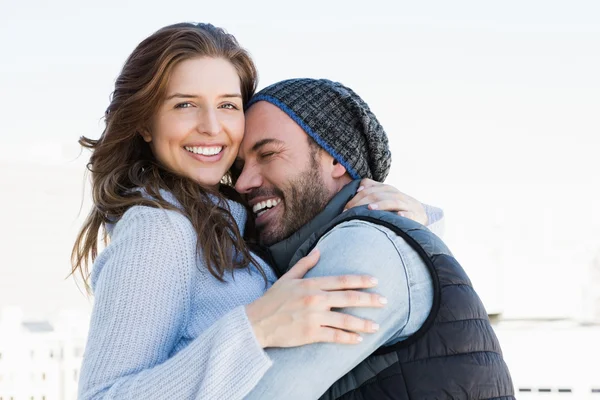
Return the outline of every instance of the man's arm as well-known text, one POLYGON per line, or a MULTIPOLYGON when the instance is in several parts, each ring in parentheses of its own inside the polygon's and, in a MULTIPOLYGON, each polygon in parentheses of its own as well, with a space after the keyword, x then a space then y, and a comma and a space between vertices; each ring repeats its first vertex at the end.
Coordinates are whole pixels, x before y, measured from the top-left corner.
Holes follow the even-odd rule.
POLYGON ((414 250, 402 239, 387 229, 364 221, 350 221, 339 225, 322 238, 318 244, 321 254, 318 264, 310 270, 306 277, 312 277, 351 274, 368 274, 378 278, 379 282, 375 288, 369 290, 385 296, 389 303, 382 309, 364 308, 342 309, 341 312, 373 320, 381 326, 377 333, 363 335, 364 341, 357 345, 346 345, 321 343, 292 348, 271 348, 266 351, 274 364, 245 399, 283 398, 288 399, 317 399, 336 381, 382 345, 408 336, 418 329, 429 313, 433 296, 431 280, 426 266, 414 250))

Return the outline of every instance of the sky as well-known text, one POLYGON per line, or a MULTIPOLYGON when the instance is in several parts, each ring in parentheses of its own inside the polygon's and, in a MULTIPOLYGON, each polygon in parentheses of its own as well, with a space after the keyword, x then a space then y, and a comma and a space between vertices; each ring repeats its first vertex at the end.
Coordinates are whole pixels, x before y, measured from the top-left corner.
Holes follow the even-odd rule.
POLYGON ((260 87, 291 77, 330 78, 351 87, 367 101, 390 136, 394 164, 388 182, 414 197, 444 209, 446 216, 446 242, 470 275, 488 309, 503 313, 508 318, 577 318, 594 288, 592 261, 600 251, 599 166, 598 155, 600 127, 600 2, 594 1, 555 1, 535 0, 425 2, 405 1, 202 2, 110 1, 91 3, 76 1, 0 1, 0 183, 4 194, 0 201, 0 215, 5 227, 0 234, 0 305, 23 305, 27 314, 40 319, 63 308, 90 309, 91 300, 82 295, 68 275, 70 246, 89 206, 83 186, 83 168, 88 154, 77 149, 78 136, 98 137, 103 130, 102 117, 117 75, 127 56, 141 40, 164 25, 184 21, 209 22, 227 29, 250 51, 259 69, 260 87))

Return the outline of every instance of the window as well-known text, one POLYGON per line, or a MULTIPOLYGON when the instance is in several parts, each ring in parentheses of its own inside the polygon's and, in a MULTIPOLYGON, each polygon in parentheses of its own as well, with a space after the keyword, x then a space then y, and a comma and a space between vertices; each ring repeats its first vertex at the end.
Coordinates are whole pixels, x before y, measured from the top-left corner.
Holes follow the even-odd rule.
POLYGON ((45 381, 46 379, 46 374, 44 373, 42 373, 42 380, 45 381))
POLYGON ((79 380, 78 379, 78 370, 76 369, 72 372, 74 372, 73 376, 75 381, 79 380))

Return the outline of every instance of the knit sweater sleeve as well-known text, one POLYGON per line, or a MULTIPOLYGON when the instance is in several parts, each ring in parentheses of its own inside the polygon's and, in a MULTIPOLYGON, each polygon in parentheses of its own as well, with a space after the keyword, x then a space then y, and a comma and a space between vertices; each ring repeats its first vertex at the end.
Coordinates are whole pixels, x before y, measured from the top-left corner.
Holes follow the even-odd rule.
POLYGON ((79 399, 135 399, 164 398, 241 399, 254 387, 271 365, 271 361, 257 342, 243 306, 233 309, 178 352, 174 351, 189 318, 190 308, 191 275, 198 259, 196 252, 196 236, 188 220, 177 212, 135 206, 128 211, 114 229, 110 244, 97 259, 92 277, 95 299, 87 345, 81 372, 79 391, 79 399))
POLYGON ((445 231, 445 217, 443 209, 422 203, 428 218, 428 222, 427 227, 435 234, 441 238, 443 238, 445 231))

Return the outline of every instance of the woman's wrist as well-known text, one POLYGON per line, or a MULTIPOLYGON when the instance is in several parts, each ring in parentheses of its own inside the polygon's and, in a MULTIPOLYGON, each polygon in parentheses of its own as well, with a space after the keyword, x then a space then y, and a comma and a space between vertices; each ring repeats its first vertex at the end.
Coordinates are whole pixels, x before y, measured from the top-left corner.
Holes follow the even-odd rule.
POLYGON ((255 336, 258 342, 262 348, 267 348, 266 338, 261 328, 260 319, 257 315, 256 310, 256 303, 252 303, 245 306, 245 311, 255 336))

